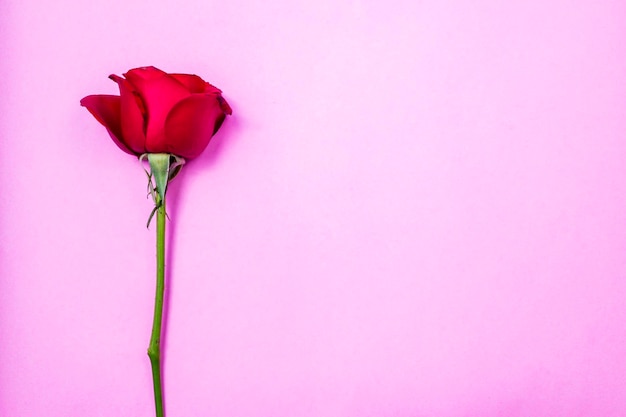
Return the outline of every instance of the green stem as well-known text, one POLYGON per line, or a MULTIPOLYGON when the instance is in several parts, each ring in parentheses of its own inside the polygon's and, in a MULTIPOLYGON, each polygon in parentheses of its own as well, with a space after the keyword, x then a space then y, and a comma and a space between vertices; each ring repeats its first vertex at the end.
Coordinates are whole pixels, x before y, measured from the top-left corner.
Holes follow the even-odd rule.
POLYGON ((163 199, 157 210, 157 280, 153 324, 150 342, 148 349, 148 355, 150 359, 152 370, 156 412, 156 417, 164 417, 162 396, 161 379, 160 352, 160 346, 161 328, 163 308, 164 292, 165 264, 165 221, 166 217, 165 204, 165 199, 163 199))

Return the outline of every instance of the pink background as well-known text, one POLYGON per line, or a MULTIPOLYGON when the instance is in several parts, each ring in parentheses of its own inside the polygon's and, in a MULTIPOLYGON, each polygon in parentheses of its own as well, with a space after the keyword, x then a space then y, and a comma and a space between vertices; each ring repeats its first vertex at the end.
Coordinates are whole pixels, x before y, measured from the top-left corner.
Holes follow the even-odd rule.
POLYGON ((152 64, 166 71, 197 73, 221 88, 235 111, 203 155, 188 165, 170 188, 168 315, 164 353, 166 408, 169 416, 270 417, 358 417, 625 416, 626 406, 626 6, 623 1, 369 0, 90 1, 3 0, 0 4, 0 175, 0 417, 153 416, 153 401, 147 349, 154 293, 154 231, 144 228, 151 206, 145 196, 146 178, 136 160, 118 150, 101 126, 77 103, 84 95, 118 91, 107 75, 152 64))

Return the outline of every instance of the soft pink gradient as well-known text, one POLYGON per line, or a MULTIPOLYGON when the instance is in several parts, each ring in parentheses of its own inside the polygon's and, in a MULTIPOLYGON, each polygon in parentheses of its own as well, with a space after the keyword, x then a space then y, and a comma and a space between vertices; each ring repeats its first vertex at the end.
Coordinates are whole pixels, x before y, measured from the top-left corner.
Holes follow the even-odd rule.
POLYGON ((0 197, 0 417, 153 416, 153 404, 147 347, 153 306, 155 236, 144 227, 150 210, 145 175, 134 158, 121 152, 78 101, 85 95, 118 91, 107 75, 152 64, 166 71, 196 73, 221 88, 234 111, 203 155, 187 166, 170 187, 168 317, 163 357, 167 416, 266 417, 606 417, 626 415, 626 7, 625 1, 373 1, 152 1, 5 0, 0 3, 0 197))

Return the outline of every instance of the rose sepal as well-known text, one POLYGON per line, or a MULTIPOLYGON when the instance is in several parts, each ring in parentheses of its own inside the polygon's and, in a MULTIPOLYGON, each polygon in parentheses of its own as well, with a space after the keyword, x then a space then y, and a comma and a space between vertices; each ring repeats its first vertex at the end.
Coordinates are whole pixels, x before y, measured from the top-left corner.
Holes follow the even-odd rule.
POLYGON ((176 155, 167 153, 146 153, 139 156, 139 160, 143 165, 147 159, 150 170, 145 170, 148 177, 148 191, 154 202, 155 206, 150 215, 147 224, 148 228, 151 220, 155 213, 162 205, 165 200, 168 184, 178 174, 185 163, 185 159, 176 155))

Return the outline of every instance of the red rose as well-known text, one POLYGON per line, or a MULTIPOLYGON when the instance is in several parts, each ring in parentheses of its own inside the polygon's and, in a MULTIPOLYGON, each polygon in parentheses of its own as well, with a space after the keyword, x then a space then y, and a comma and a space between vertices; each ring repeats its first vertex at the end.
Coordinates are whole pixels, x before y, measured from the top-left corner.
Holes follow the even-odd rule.
POLYGON ((211 138, 217 131, 227 115, 233 114, 231 108, 222 96, 220 90, 195 75, 185 74, 168 74, 154 67, 144 67, 131 70, 124 74, 125 78, 114 75, 109 77, 118 84, 121 96, 105 95, 91 95, 81 99, 81 105, 87 108, 98 121, 106 127, 111 137, 120 148, 126 152, 137 156, 146 153, 167 153, 190 159, 199 155, 207 146, 211 138))

